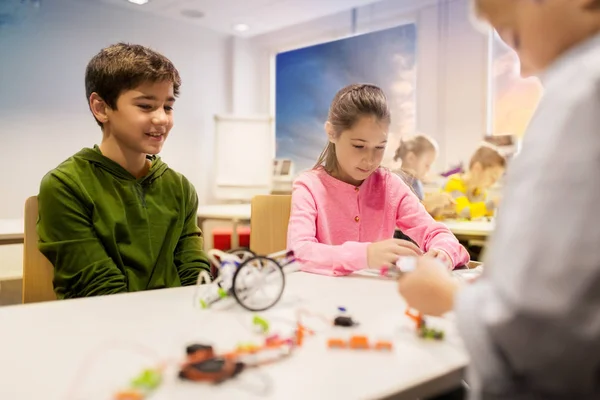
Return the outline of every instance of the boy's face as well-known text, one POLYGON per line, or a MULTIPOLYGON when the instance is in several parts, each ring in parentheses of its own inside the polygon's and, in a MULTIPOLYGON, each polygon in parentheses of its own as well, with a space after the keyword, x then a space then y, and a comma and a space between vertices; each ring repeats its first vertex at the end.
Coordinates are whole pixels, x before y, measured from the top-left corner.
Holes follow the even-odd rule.
POLYGON ((117 106, 114 110, 107 107, 106 112, 108 122, 104 123, 104 129, 125 147, 136 153, 155 155, 159 153, 173 125, 173 106, 175 101, 172 82, 147 82, 133 89, 123 92, 117 100, 117 106))
POLYGON ((344 131, 336 138, 331 126, 332 125, 326 124, 326 129, 329 136, 329 140, 335 144, 336 153, 340 176, 338 178, 355 185, 358 185, 377 169, 381 164, 384 154, 386 146, 388 134, 388 126, 372 116, 363 116, 358 121, 351 129, 344 131))
POLYGON ((476 13, 478 17, 487 21, 494 27, 504 41, 517 52, 526 75, 538 73, 545 69, 570 47, 589 36, 581 26, 585 16, 585 7, 594 0, 474 0, 476 13))
POLYGON ((473 183, 478 189, 486 190, 493 186, 502 176, 505 170, 502 166, 493 166, 485 168, 478 162, 476 162, 471 169, 471 173, 473 178, 473 183))

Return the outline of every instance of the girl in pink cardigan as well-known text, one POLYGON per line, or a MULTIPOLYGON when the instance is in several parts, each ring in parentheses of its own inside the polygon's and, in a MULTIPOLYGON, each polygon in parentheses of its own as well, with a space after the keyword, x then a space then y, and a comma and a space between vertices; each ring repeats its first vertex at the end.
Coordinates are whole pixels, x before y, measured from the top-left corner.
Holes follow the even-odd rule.
POLYGON ((329 141, 313 170, 302 173, 294 182, 292 196, 292 205, 287 238, 288 249, 293 250, 304 271, 330 275, 347 275, 357 270, 394 265, 400 256, 414 256, 423 254, 437 258, 450 269, 469 262, 469 255, 449 230, 430 216, 408 186, 395 174, 380 166, 387 142, 390 114, 385 95, 380 88, 372 85, 361 84, 348 86, 337 93, 331 105, 325 128, 329 141), (419 247, 405 240, 392 239, 396 227, 418 242, 419 247))

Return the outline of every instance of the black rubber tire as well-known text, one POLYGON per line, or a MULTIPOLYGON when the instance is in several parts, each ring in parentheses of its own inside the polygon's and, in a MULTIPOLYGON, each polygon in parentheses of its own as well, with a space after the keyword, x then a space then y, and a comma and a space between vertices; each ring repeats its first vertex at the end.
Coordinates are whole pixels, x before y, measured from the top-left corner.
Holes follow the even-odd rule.
POLYGON ((233 278, 231 292, 233 296, 240 305, 247 310, 254 312, 264 311, 274 306, 280 299, 282 295, 285 288, 285 275, 279 263, 275 260, 271 258, 264 256, 257 256, 247 260, 240 265, 236 271, 233 278), (278 271, 281 275, 282 281, 281 289, 276 297, 272 302, 272 303, 264 307, 259 308, 255 308, 251 307, 246 304, 239 298, 235 289, 238 276, 245 266, 251 262, 258 260, 256 259, 274 263, 278 267, 278 271))

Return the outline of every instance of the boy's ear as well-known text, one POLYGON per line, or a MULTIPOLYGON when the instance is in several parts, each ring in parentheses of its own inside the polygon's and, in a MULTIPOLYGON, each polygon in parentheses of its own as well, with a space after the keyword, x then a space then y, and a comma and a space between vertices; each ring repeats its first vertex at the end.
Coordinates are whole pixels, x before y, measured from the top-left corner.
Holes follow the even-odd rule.
POLYGON ((95 117, 99 122, 104 123, 108 122, 107 108, 108 107, 104 100, 95 92, 90 95, 89 103, 90 109, 95 117))
POLYGON ((582 7, 583 8, 592 10, 591 9, 599 10, 600 8, 600 1, 598 0, 577 0, 578 2, 582 7))
POLYGON ((330 142, 334 143, 336 138, 335 135, 334 128, 333 130, 333 125, 328 121, 327 121, 324 126, 329 142, 330 142))

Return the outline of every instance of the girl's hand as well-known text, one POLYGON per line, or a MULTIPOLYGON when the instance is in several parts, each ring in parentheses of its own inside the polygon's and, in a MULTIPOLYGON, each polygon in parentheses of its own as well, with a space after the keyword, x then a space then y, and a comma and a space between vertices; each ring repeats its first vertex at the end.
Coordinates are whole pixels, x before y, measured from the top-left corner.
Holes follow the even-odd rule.
POLYGON ((454 268, 454 264, 452 260, 446 251, 439 249, 438 249, 433 248, 428 251, 425 254, 426 257, 431 257, 436 259, 440 262, 445 266, 446 266, 448 270, 453 270, 454 268))
POLYGON ((417 262, 417 267, 413 272, 405 273, 400 277, 398 285, 399 291, 406 301, 409 307, 413 308, 426 315, 440 316, 452 310, 454 306, 454 298, 458 289, 458 285, 449 273, 437 260, 429 257, 420 257, 417 262))
POLYGON ((426 195, 423 200, 423 204, 426 209, 430 214, 434 214, 440 210, 450 209, 454 209, 456 203, 451 194, 444 192, 438 192, 432 193, 426 195))
POLYGON ((402 256, 411 256, 416 257, 423 254, 419 248, 411 242, 399 239, 389 239, 383 241, 375 242, 368 245, 367 250, 367 262, 369 268, 374 268, 391 267, 395 266, 397 260, 402 256))

